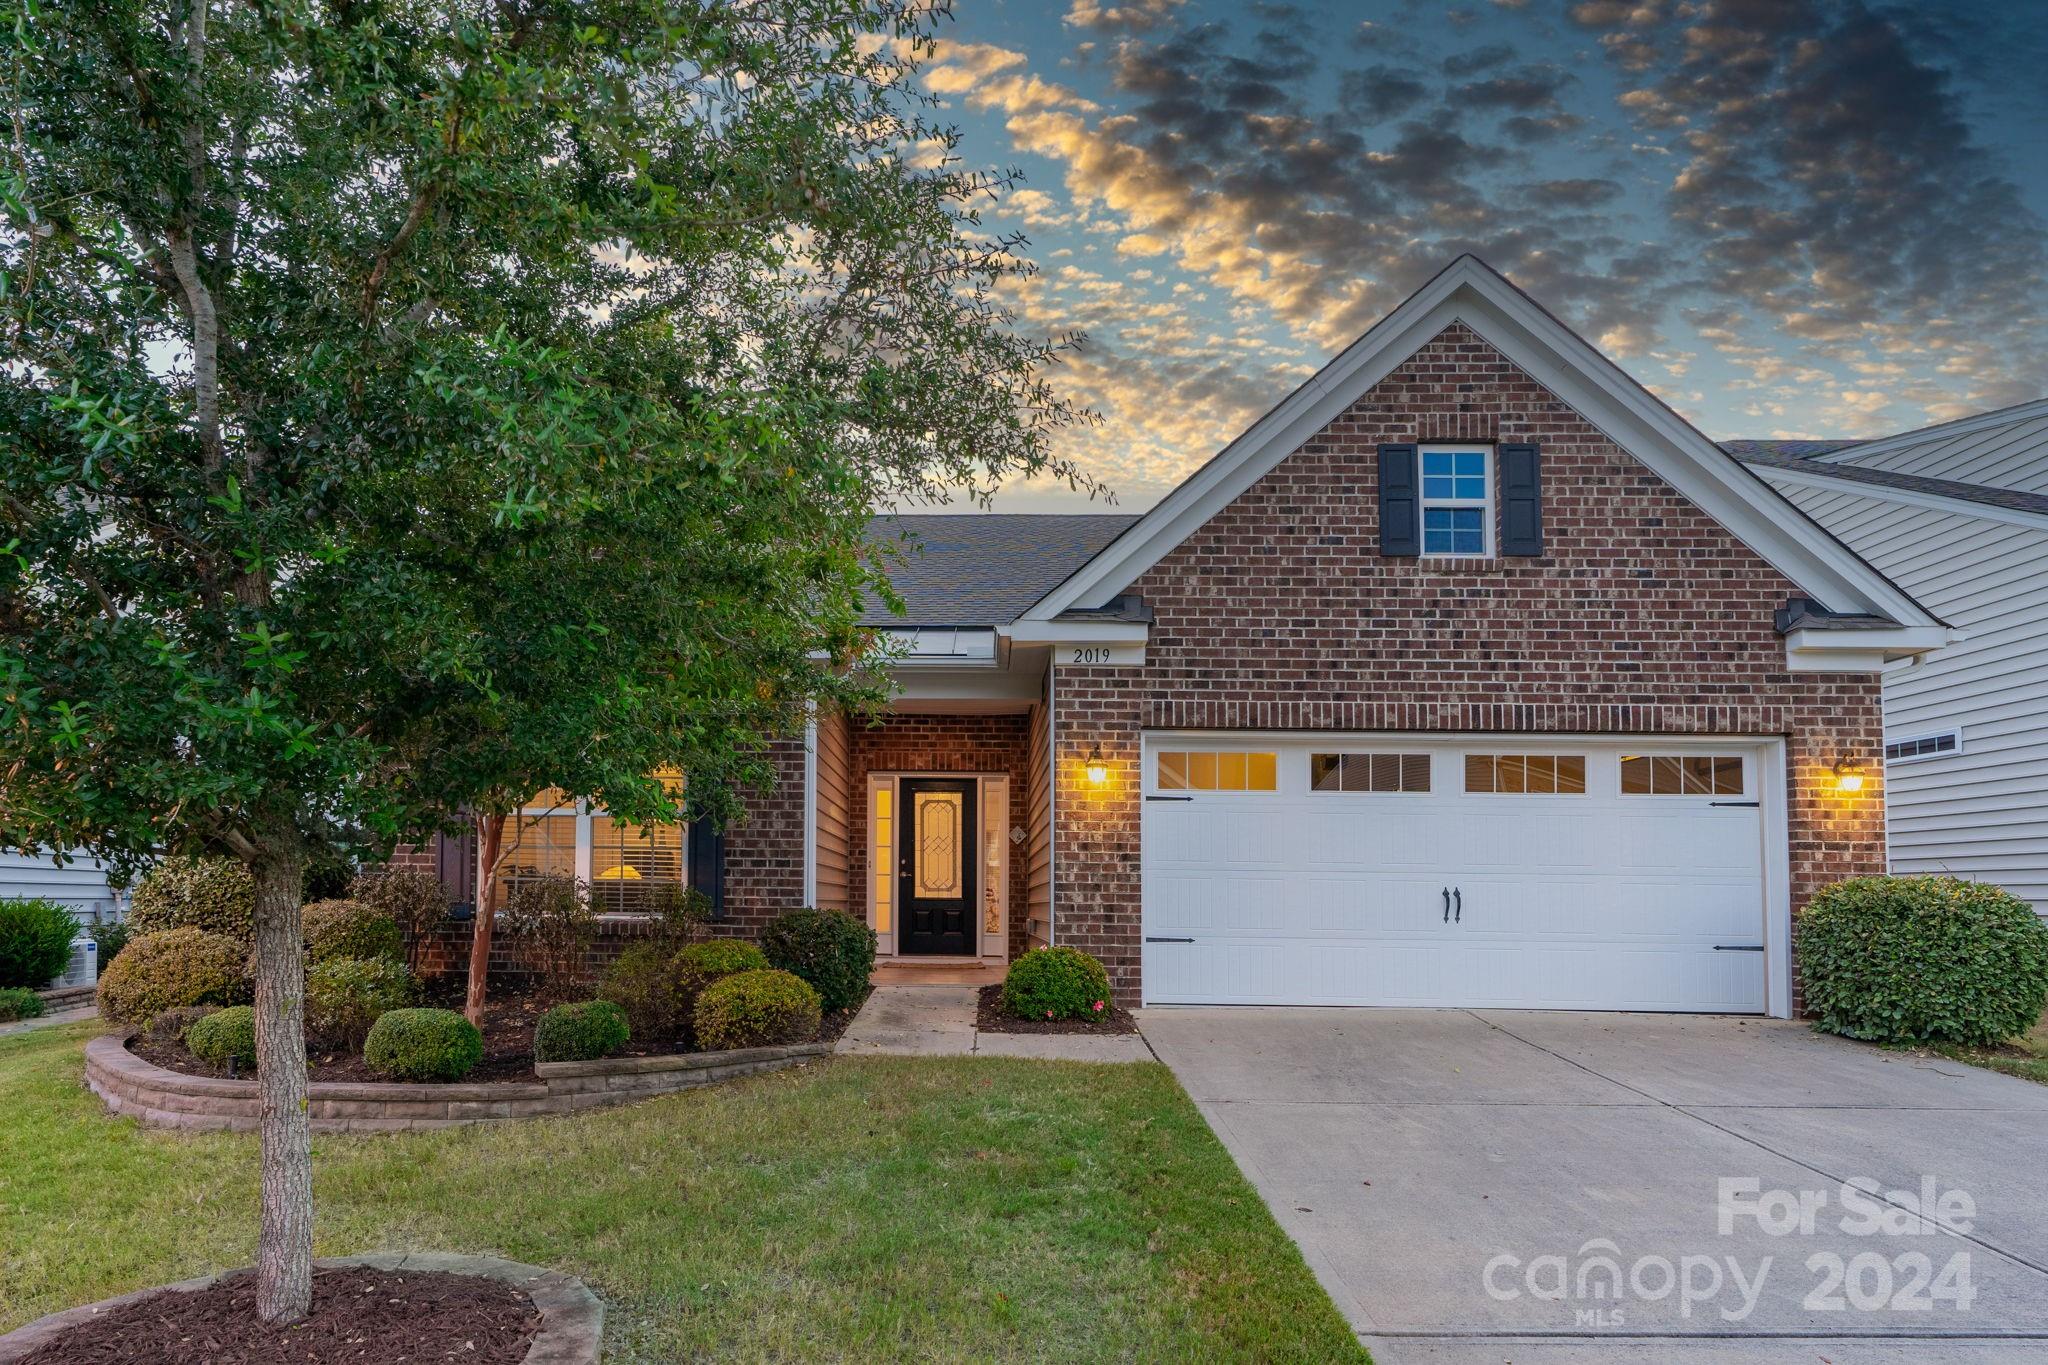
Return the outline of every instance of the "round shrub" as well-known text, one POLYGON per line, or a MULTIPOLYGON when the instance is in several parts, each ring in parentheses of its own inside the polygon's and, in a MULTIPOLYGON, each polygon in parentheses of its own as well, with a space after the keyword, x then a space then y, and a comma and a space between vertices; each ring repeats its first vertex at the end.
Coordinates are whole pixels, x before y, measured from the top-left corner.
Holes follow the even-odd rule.
POLYGON ((1011 963, 1003 986, 1003 1008, 1019 1018, 1069 1018, 1092 1017, 1109 1009, 1113 1000, 1105 968, 1095 957, 1072 947, 1055 946, 1033 949, 1011 963))
POLYGON ((607 1056, 624 1047, 631 1036, 627 1015, 617 1004, 606 1000, 594 1000, 556 1006, 543 1014, 535 1030, 535 1059, 540 1062, 592 1061, 607 1056))
POLYGON ((245 974, 246 944, 189 926, 137 935, 100 978, 97 993, 99 1012, 110 1022, 127 1025, 140 1024, 160 1012, 177 1006, 242 1004, 249 999, 251 986, 245 974))
POLYGON ((51 901, 40 899, 0 900, 0 986, 33 989, 44 987, 64 970, 70 955, 70 946, 79 929, 69 909, 51 901))
POLYGON ((361 1047, 376 1019, 387 1012, 405 1007, 412 997, 412 982, 403 964, 385 957, 336 957, 314 963, 307 971, 305 1018, 307 1036, 320 1044, 356 1050, 361 1047))
POLYGON ((440 1009, 408 1008, 386 1012, 373 1023, 364 1045, 364 1059, 372 1070, 391 1079, 404 1081, 445 1082, 460 1080, 482 1059, 482 1037, 478 1029, 459 1013, 440 1009))
POLYGON ((721 939, 687 946, 676 953, 671 964, 677 1009, 681 1020, 693 1022, 697 1001, 702 991, 714 982, 739 973, 769 969, 770 964, 757 945, 739 940, 721 939))
POLYGON ((253 1007, 244 1005, 214 1011, 190 1024, 184 1031, 183 1040, 186 1047, 194 1056, 216 1067, 227 1068, 232 1061, 252 1070, 256 1063, 255 1016, 253 1007))
POLYGON ((818 1031, 823 1007, 818 993, 807 983, 789 973, 769 968, 736 973, 707 985, 696 1000, 693 1020, 696 1039, 701 1049, 715 1051, 795 1043, 809 1040, 818 1031))
POLYGON ((761 948, 770 965, 802 978, 819 993, 826 1011, 850 1009, 865 996, 873 971, 876 953, 876 935, 865 923, 844 912, 806 908, 786 913, 773 922, 762 935, 761 948))
POLYGON ((349 899, 312 902, 302 909, 302 926, 309 962, 317 963, 335 958, 384 959, 401 964, 404 959, 404 941, 395 919, 373 906, 349 899))
POLYGON ((2048 998, 2048 929, 2025 901, 1996 886, 1946 876, 1852 878, 1823 889, 1800 915, 1796 943, 1805 1003, 1821 1030, 1872 1041, 1940 1041, 1982 1046, 2024 1033, 2039 1021, 2048 998))
POLYGON ((246 867, 235 860, 170 857, 159 863, 143 878, 134 891, 129 918, 130 931, 139 936, 187 926, 231 938, 247 945, 253 940, 254 906, 254 881, 246 867))
POLYGON ((0 1024, 39 1017, 46 1011, 43 1000, 35 991, 20 987, 0 987, 0 1024))
POLYGON ((632 1035, 646 1044, 670 1043, 682 1033, 686 1018, 675 970, 675 953, 658 943, 644 943, 628 948, 606 969, 597 997, 615 1004, 624 1012, 632 1035))

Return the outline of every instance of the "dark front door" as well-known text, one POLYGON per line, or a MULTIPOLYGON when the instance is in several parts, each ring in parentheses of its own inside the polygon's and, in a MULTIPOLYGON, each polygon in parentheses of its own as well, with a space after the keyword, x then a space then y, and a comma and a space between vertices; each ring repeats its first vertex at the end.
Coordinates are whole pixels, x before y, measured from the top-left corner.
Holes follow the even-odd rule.
POLYGON ((974 909, 976 901, 976 783, 971 779, 906 779, 900 782, 900 801, 908 832, 899 857, 900 929, 898 951, 902 954, 972 954, 974 950, 974 909))

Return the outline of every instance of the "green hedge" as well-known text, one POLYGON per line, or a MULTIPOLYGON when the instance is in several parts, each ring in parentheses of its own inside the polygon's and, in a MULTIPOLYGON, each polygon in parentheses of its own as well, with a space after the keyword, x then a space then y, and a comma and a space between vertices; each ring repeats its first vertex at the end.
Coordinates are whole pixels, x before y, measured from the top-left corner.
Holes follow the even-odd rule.
POLYGON ((714 1051, 804 1042, 817 1034, 823 1012, 819 995, 809 984, 786 972, 769 969, 740 972, 706 986, 696 1001, 693 1022, 699 1048, 714 1051))
POLYGON ((788 912, 773 922, 762 935, 761 948, 769 964, 804 979, 820 994, 824 1009, 834 1011, 852 1008, 865 996, 873 973, 876 954, 876 935, 865 923, 844 912, 806 908, 788 912))
POLYGON ((1022 1018, 1091 1018, 1109 1010, 1113 1001, 1105 968, 1096 958, 1080 950, 1062 945, 1033 949, 1011 963, 1003 988, 1003 1007, 1010 1015, 1022 1018))
POLYGON ((135 888, 128 920, 132 933, 138 936, 186 927, 231 938, 247 945, 253 941, 254 881, 246 867, 235 860, 170 857, 157 864, 135 888))
POLYGON ((70 955, 70 945, 78 932, 78 924, 68 909, 52 901, 40 899, 0 900, 0 987, 41 989, 64 970, 70 955))
POLYGON ((404 965, 384 957, 336 957, 314 963, 307 971, 305 1022, 307 1036, 317 1044, 355 1050, 360 1049, 375 1021, 385 1013, 408 1006, 412 998, 412 982, 404 965))
POLYGON ((590 1061, 608 1056, 624 1047, 632 1036, 627 1017, 620 1006, 608 1000, 593 1000, 555 1006, 543 1015, 536 1028, 535 1057, 538 1062, 590 1061))
POLYGON ((675 952, 658 942, 638 944, 627 949, 607 967, 597 994, 600 999, 614 1003, 624 1012, 632 1035, 646 1045, 672 1044, 683 1032, 687 1021, 675 971, 675 952))
POLYGON ((41 1017, 45 1011, 44 1001, 34 990, 18 987, 0 987, 0 1024, 41 1017))
POLYGON ((481 1059, 483 1051, 481 1032, 462 1015, 448 1010, 408 1007, 384 1013, 371 1027, 364 1046, 364 1059, 372 1070, 394 1080, 424 1082, 450 1082, 462 1079, 481 1059))
POLYGON ((139 1025, 164 1010, 179 1006, 212 1005, 229 1006, 247 1002, 251 987, 246 973, 247 951, 246 944, 188 926, 136 936, 100 977, 96 997, 101 1016, 114 1024, 139 1025))
POLYGON ((405 943, 396 920, 376 907, 355 900, 335 899, 310 903, 302 909, 302 931, 306 942, 308 962, 317 963, 338 958, 363 959, 385 959, 395 963, 405 962, 405 943))
POLYGON ((2048 928, 2025 901, 1996 886, 1948 877, 1857 877, 1824 889, 1799 916, 1796 943, 1805 1004, 1822 1030, 1862 1039, 1890 1042, 1941 1041, 1980 1046, 2023 1034, 2039 1021, 2048 998, 2048 928))
POLYGON ((242 1067, 253 1070, 256 1063, 255 1018, 253 1007, 244 1005, 215 1011, 191 1023, 182 1033, 184 1045, 196 1058, 224 1069, 232 1062, 239 1062, 242 1067))

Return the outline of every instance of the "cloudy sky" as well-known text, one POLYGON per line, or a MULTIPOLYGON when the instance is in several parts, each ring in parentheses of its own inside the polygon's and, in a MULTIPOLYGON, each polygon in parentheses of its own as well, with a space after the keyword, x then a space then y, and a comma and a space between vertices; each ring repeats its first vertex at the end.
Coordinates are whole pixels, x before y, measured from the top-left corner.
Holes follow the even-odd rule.
MULTIPOLYGON (((1104 418, 1067 448, 1117 491, 1120 510, 1142 510, 1459 252, 1471 250, 1504 271, 1712 436, 1869 436, 2048 395, 2048 328, 2042 300, 2048 241, 2048 10, 2045 0, 1946 0, 1906 6, 1803 0, 1371 0, 1326 4, 1167 0, 962 0, 924 77, 964 133, 959 153, 970 165, 1019 168, 1027 179, 988 219, 1025 232, 1041 269, 1015 300, 1032 329, 1088 334, 1061 380, 1104 418)), ((1006 510, 1077 510, 1085 505, 1064 491, 1020 486, 998 500, 1006 510)))

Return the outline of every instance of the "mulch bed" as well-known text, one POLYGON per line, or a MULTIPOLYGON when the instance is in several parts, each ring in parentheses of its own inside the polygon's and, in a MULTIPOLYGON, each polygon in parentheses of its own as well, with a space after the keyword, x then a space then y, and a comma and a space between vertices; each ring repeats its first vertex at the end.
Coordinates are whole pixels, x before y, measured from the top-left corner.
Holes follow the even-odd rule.
POLYGON ((70 1329, 23 1359, 22 1365, 332 1365, 423 1365, 427 1362, 460 1361, 467 1365, 519 1365, 543 1322, 528 1295, 503 1281, 441 1272, 397 1272, 358 1268, 316 1269, 310 1316, 289 1326, 267 1326, 256 1319, 254 1272, 236 1272, 199 1291, 162 1293, 119 1307, 70 1329))
POLYGON ((1139 1031, 1135 1020, 1129 1012, 1113 1004, 1093 1017, 1072 1019, 1023 1019, 1005 1012, 1002 1006, 1002 984, 993 984, 980 988, 977 1012, 977 1028, 984 1032, 1023 1034, 1090 1034, 1101 1035, 1134 1034, 1139 1031))
MULTIPOLYGON (((505 996, 488 1000, 483 1032, 484 1056, 462 1083, 533 1083, 533 1039, 538 1020, 550 1005, 536 996, 505 996)), ((180 1044, 163 1041, 141 1032, 128 1043, 131 1051, 153 1064, 182 1074, 220 1077, 229 1074, 196 1058, 180 1044)), ((359 1054, 309 1048, 309 1080, 315 1082, 379 1083, 387 1079, 374 1073, 359 1054)), ((815 1041, 833 1043, 844 1033, 859 1007, 857 1003, 852 1009, 825 1013, 815 1041)), ((636 1057, 678 1054, 679 1048, 630 1044, 617 1056, 636 1057)))

